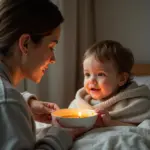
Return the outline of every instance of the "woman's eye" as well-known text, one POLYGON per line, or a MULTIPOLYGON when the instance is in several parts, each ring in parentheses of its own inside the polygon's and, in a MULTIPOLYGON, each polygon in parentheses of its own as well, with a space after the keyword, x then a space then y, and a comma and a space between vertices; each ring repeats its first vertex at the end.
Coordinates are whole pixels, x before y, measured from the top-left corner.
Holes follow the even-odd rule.
POLYGON ((98 73, 98 76, 107 76, 103 73, 98 73))

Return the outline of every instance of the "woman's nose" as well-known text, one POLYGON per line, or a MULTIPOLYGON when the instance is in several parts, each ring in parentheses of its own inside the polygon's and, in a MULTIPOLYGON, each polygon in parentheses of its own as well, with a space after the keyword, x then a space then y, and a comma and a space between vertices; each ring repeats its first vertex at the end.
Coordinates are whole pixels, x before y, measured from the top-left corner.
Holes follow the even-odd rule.
POLYGON ((56 62, 56 60, 54 52, 52 52, 52 56, 51 54, 49 61, 51 64, 56 62))

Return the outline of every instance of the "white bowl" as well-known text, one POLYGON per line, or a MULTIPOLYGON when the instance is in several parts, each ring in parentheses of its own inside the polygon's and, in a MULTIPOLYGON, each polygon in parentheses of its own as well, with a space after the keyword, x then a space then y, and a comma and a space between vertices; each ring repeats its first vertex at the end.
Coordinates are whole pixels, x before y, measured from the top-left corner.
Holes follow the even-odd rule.
POLYGON ((71 109, 61 109, 56 111, 52 113, 52 117, 53 119, 57 119, 60 124, 61 125, 65 127, 73 128, 74 127, 83 127, 88 128, 92 127, 95 123, 97 119, 97 114, 94 110, 84 109, 75 109, 69 108, 71 109), (79 118, 79 114, 81 114, 81 115, 79 118))

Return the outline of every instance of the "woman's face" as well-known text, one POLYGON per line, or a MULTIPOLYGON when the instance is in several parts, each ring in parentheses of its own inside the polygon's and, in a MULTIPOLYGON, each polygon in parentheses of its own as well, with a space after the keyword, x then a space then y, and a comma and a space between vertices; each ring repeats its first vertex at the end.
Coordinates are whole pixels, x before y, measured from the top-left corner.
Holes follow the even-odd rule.
POLYGON ((54 29, 51 35, 47 36, 44 37, 40 43, 36 44, 30 39, 30 42, 28 42, 27 53, 25 56, 23 53, 22 61, 21 70, 24 77, 29 79, 37 83, 39 83, 45 72, 48 68, 48 65, 53 63, 56 61, 55 58, 54 49, 58 41, 60 34, 60 27, 59 27, 55 29, 54 29))

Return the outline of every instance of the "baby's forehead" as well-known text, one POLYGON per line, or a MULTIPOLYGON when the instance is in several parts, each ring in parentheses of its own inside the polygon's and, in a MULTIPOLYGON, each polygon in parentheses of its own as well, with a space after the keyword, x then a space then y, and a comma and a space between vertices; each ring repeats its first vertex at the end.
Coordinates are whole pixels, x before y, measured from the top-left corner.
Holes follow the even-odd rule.
POLYGON ((88 58, 84 60, 83 64, 83 68, 85 69, 92 68, 96 70, 102 70, 109 71, 116 70, 117 67, 116 66, 113 60, 109 60, 105 59, 99 60, 95 58, 91 58, 93 57, 89 58, 88 58))

